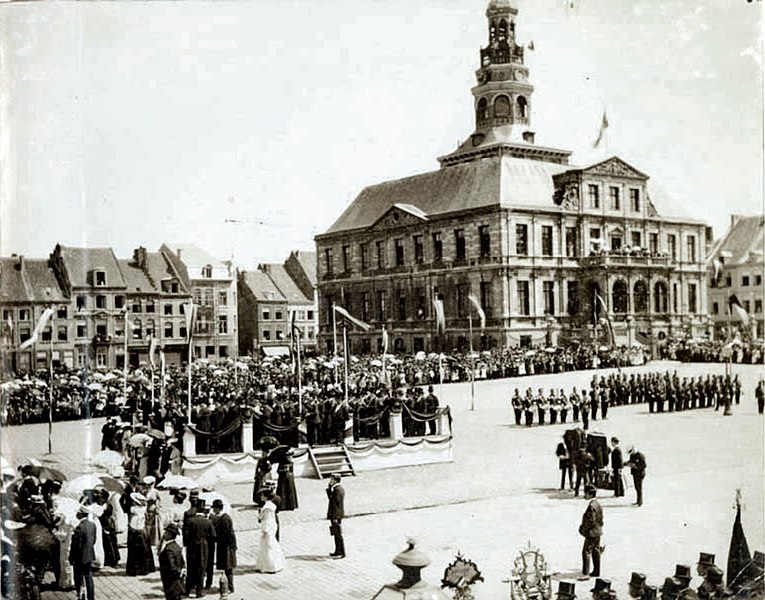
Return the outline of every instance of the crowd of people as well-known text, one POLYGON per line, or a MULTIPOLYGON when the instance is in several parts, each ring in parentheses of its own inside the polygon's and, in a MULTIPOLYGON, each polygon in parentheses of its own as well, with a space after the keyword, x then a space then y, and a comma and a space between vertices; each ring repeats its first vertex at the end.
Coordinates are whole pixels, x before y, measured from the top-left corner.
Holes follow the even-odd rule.
POLYGON ((665 347, 663 355, 671 359, 683 362, 730 362, 736 364, 762 364, 765 357, 763 353, 763 343, 750 340, 744 341, 737 339, 733 342, 698 340, 672 342, 665 347))

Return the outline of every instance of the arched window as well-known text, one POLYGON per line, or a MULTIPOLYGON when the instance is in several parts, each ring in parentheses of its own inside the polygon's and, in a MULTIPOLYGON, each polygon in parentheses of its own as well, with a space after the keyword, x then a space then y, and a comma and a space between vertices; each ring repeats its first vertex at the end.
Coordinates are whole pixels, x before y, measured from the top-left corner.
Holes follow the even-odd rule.
POLYGON ((619 279, 614 282, 612 289, 612 309, 614 313, 626 313, 628 310, 628 288, 626 282, 623 280, 619 279))
POLYGON ((591 305, 590 314, 594 316, 596 322, 602 315, 602 307, 600 303, 597 299, 597 295, 602 297, 600 285, 596 282, 589 282, 588 287, 588 301, 591 305))
POLYGON ((505 41, 507 38, 507 34, 508 28, 507 23, 503 18, 500 22, 498 30, 499 34, 498 37, 499 41, 505 41))
POLYGON ((662 281, 657 281, 654 286, 654 312, 662 314, 668 312, 668 293, 666 284, 662 281))
POLYGON ((648 311, 648 287, 644 280, 638 280, 635 284, 633 290, 634 312, 637 313, 644 313, 648 311))
POLYGON ((511 113, 510 106, 510 101, 508 97, 503 95, 500 95, 495 99, 494 104, 494 117, 509 117, 511 113))
POLYGON ((477 123, 482 123, 488 119, 488 103, 486 98, 480 98, 476 110, 476 119, 477 123))
POLYGON ((518 116, 521 118, 527 118, 528 114, 528 104, 526 98, 522 96, 518 96, 517 100, 516 100, 518 116))

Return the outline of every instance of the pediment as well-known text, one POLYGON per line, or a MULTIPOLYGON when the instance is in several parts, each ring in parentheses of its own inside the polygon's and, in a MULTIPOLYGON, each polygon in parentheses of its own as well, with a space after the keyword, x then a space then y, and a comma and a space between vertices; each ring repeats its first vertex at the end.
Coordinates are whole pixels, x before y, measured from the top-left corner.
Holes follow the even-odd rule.
POLYGON ((370 230, 380 230, 396 228, 419 224, 428 220, 427 215, 416 206, 409 204, 397 203, 392 206, 374 223, 370 226, 370 230))
POLYGON ((581 170, 583 174, 594 175, 603 175, 615 177, 619 177, 646 180, 650 177, 636 169, 618 157, 611 157, 611 158, 581 170))

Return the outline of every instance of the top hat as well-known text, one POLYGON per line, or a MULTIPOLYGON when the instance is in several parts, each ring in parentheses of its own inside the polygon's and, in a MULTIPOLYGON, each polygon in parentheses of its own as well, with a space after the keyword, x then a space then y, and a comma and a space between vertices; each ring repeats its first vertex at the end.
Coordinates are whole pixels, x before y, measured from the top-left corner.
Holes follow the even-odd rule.
POLYGON ((663 596, 672 597, 676 597, 680 591, 684 586, 682 581, 675 577, 666 577, 663 585, 660 590, 663 596))
POLYGON ((584 486, 584 493, 587 494, 595 494, 597 493, 597 489, 594 485, 590 484, 588 484, 584 486))
POLYGON ((715 564, 715 555, 703 552, 700 552, 699 556, 698 565, 706 565, 711 566, 715 564))
POLYGON ((216 498, 212 503, 212 508, 220 508, 222 509, 224 505, 222 500, 218 498, 216 498))
POLYGON ((189 497, 191 498, 198 497, 199 495, 199 491, 197 490, 191 490, 189 493, 189 497))
POLYGON ((595 587, 590 590, 592 592, 602 592, 611 589, 611 580, 602 578, 597 578, 595 582, 595 587))
POLYGON ((568 598, 572 599, 575 598, 575 583, 571 582, 563 581, 559 581, 558 591, 557 592, 556 597, 561 598, 568 598))
POLYGON ((646 581, 646 575, 642 573, 636 572, 632 572, 631 577, 629 584, 630 587, 634 587, 641 588, 645 585, 646 581))
POLYGON ((705 581, 711 584, 718 585, 723 583, 723 572, 718 566, 712 565, 707 571, 705 578, 705 581))
POLYGON ((683 580, 687 580, 686 583, 690 581, 692 577, 691 569, 689 565, 680 564, 676 564, 674 577, 683 580))
POLYGON ((165 527, 165 533, 171 533, 175 536, 176 536, 180 533, 180 529, 179 527, 176 523, 172 522, 165 527))
POLYGON ((617 600, 616 592, 610 589, 609 589, 598 592, 598 596, 599 600, 617 600))
POLYGON ((655 600, 657 596, 657 587, 652 585, 644 585, 643 591, 642 600, 655 600))

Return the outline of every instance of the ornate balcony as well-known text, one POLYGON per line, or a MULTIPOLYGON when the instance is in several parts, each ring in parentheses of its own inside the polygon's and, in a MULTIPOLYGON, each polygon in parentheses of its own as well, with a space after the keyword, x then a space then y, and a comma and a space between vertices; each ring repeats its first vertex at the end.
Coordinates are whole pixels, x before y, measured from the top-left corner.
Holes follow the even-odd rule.
POLYGON ((674 267, 674 263, 669 256, 651 255, 633 255, 623 254, 606 253, 602 254, 584 257, 580 258, 580 265, 585 268, 667 268, 674 267))

